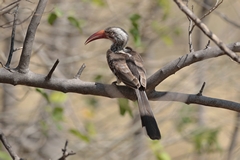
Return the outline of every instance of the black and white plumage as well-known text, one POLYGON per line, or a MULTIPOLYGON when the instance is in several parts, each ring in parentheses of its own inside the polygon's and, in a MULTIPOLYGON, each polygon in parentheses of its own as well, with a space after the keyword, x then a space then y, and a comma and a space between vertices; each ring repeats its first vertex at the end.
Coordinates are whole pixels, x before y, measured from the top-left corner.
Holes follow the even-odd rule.
POLYGON ((140 55, 129 47, 125 47, 128 41, 128 34, 122 29, 118 27, 110 27, 104 30, 101 30, 95 33, 88 38, 85 43, 86 44, 94 40, 104 38, 111 40, 112 42, 111 48, 107 52, 107 60, 109 67, 118 79, 118 83, 122 82, 129 87, 133 88, 135 91, 139 108, 142 124, 143 127, 145 127, 148 135, 151 139, 160 139, 161 135, 159 130, 155 119, 150 106, 145 90, 146 88, 146 72, 143 66, 143 61, 140 55))

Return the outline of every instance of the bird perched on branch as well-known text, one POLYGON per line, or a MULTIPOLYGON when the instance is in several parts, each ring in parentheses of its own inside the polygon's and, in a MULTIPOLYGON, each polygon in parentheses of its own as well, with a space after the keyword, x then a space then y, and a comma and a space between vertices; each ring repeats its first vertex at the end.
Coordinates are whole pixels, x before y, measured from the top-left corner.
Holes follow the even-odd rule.
POLYGON ((98 31, 92 35, 86 40, 85 45, 92 41, 103 38, 111 40, 112 44, 110 48, 107 52, 107 61, 110 68, 117 78, 118 83, 122 82, 129 87, 133 88, 136 94, 141 118, 142 126, 145 127, 148 135, 152 139, 160 139, 161 135, 156 122, 149 103, 148 98, 145 91, 146 87, 146 79, 145 70, 143 66, 143 61, 140 55, 129 47, 125 47, 128 41, 128 33, 121 28, 117 27, 110 27, 106 29, 98 31))

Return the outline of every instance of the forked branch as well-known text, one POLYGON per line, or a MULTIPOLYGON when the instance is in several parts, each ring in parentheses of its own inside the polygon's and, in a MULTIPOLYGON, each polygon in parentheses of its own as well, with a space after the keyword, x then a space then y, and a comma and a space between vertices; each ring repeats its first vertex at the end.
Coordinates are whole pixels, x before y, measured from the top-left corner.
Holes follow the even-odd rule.
POLYGON ((174 0, 175 2, 182 11, 198 26, 206 36, 210 38, 218 47, 224 51, 226 55, 227 55, 232 59, 237 62, 240 63, 240 59, 238 55, 229 49, 214 33, 212 33, 208 27, 192 12, 182 1, 183 0, 174 0))

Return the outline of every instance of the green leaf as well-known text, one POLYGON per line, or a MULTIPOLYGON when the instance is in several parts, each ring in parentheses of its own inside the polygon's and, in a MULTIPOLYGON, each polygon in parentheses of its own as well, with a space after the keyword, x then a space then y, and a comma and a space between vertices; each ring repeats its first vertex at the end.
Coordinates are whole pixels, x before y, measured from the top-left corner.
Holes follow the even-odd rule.
POLYGON ((167 35, 163 36, 162 35, 162 40, 163 40, 165 44, 170 45, 174 44, 173 43, 173 41, 171 37, 167 35))
POLYGON ((8 156, 10 155, 5 152, 1 151, 0 152, 0 159, 3 160, 12 160, 10 156, 8 156))
POLYGON ((130 116, 133 117, 133 115, 131 107, 129 105, 129 100, 123 98, 119 98, 118 100, 119 110, 120 108, 120 113, 122 116, 126 114, 127 113, 129 113, 130 116))
POLYGON ((97 74, 96 76, 95 74, 94 81, 96 82, 100 82, 102 80, 103 76, 101 74, 97 74))
POLYGON ((51 25, 53 25, 56 19, 57 19, 57 15, 54 13, 50 13, 48 17, 48 23, 51 25))
POLYGON ((160 142, 158 141, 151 141, 151 145, 150 146, 152 150, 153 151, 155 156, 157 160, 171 160, 171 159, 168 153, 164 151, 164 149, 160 142))
POLYGON ((57 19, 57 18, 61 17, 63 13, 62 12, 59 8, 55 8, 53 12, 51 12, 48 16, 48 23, 51 25, 55 24, 54 23, 57 19))
POLYGON ((75 129, 70 129, 70 133, 77 137, 78 138, 86 142, 90 142, 90 138, 86 135, 83 134, 79 131, 75 129))
POLYGON ((166 20, 169 15, 170 11, 171 11, 170 8, 171 4, 170 6, 170 1, 168 0, 157 0, 158 4, 161 8, 163 10, 162 19, 162 20, 166 20))
POLYGON ((105 2, 102 0, 91 0, 93 3, 99 6, 105 6, 105 2))
POLYGON ((48 103, 50 103, 50 100, 48 94, 42 89, 38 88, 34 89, 43 96, 48 103))
POLYGON ((65 102, 67 98, 66 94, 61 92, 59 92, 55 91, 51 93, 49 97, 50 101, 54 103, 60 104, 65 102))
POLYGON ((64 111, 62 107, 55 107, 52 111, 52 115, 54 120, 58 122, 63 121, 64 120, 64 116, 62 115, 64 115, 64 111))
POLYGON ((131 25, 132 25, 130 29, 130 33, 133 37, 134 41, 134 44, 138 47, 142 45, 141 42, 141 38, 139 28, 139 21, 141 18, 142 17, 138 14, 134 14, 130 16, 131 25))
POLYGON ((80 33, 82 31, 81 24, 82 23, 78 20, 76 20, 78 19, 73 16, 68 16, 68 20, 70 23, 72 25, 78 29, 79 29, 80 33))
POLYGON ((49 130, 49 126, 44 119, 39 122, 39 123, 42 131, 45 136, 47 136, 47 131, 49 130))
POLYGON ((219 133, 219 129, 217 128, 213 129, 205 128, 198 128, 200 129, 196 130, 193 136, 193 141, 195 149, 197 152, 198 153, 210 153, 218 151, 222 150, 218 142, 218 138, 217 138, 219 133))
POLYGON ((86 129, 90 136, 91 135, 95 135, 96 134, 96 130, 94 124, 89 122, 89 123, 86 124, 86 129))

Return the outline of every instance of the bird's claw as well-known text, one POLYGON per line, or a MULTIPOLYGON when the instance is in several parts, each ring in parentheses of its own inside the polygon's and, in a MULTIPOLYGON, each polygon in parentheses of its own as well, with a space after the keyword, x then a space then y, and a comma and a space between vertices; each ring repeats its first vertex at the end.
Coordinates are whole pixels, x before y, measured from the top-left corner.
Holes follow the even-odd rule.
POLYGON ((112 84, 113 85, 117 86, 118 81, 117 83, 117 81, 113 81, 112 84))

